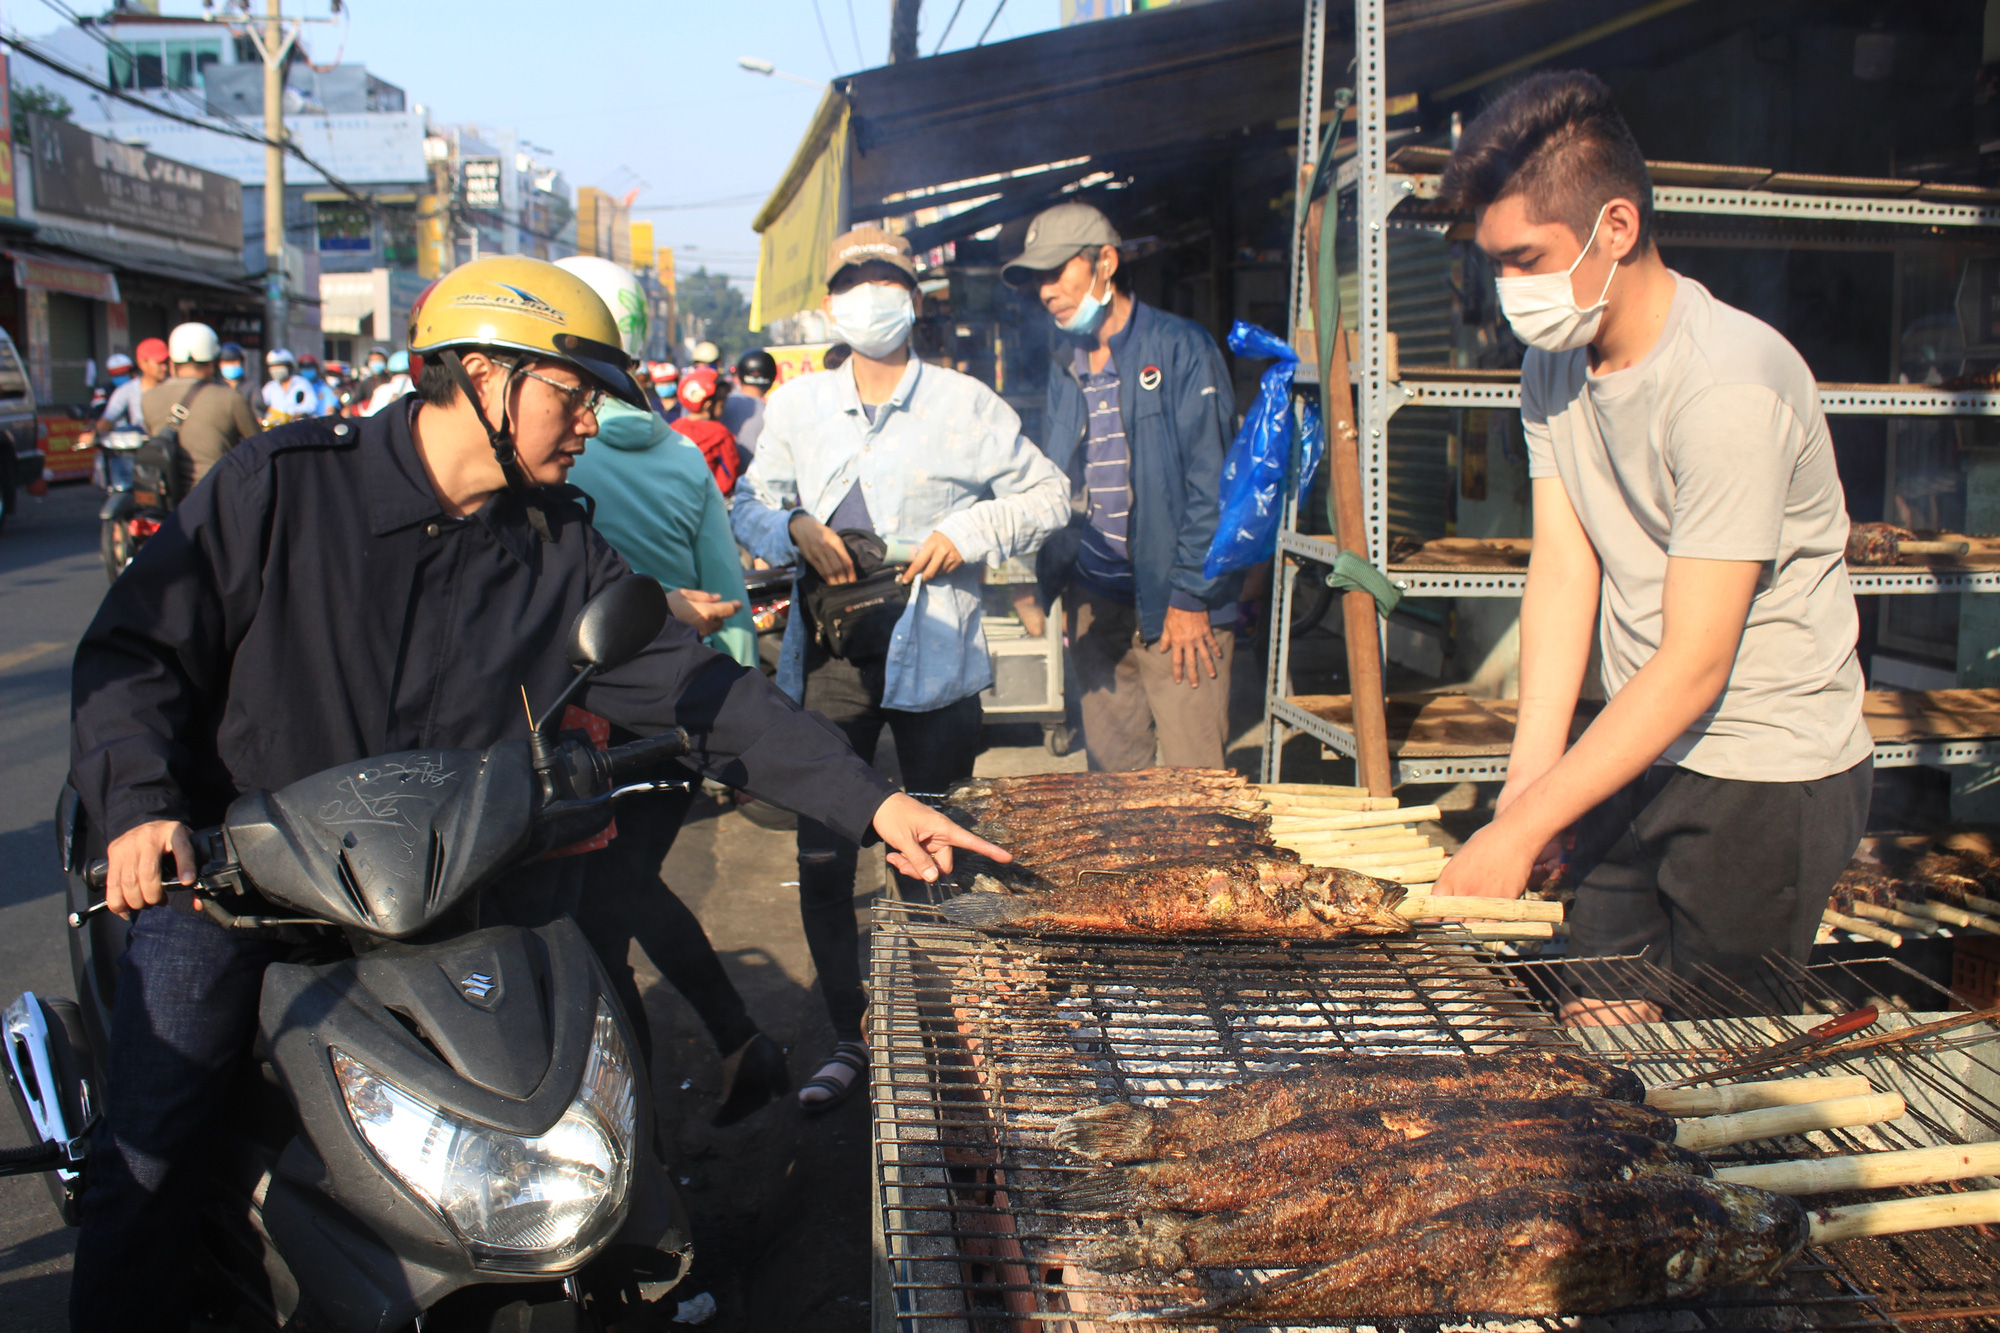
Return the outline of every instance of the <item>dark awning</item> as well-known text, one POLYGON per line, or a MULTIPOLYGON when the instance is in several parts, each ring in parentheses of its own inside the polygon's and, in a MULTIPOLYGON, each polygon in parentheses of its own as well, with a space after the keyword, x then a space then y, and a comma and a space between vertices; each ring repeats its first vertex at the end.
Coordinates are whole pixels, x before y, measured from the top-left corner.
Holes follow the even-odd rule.
MULTIPOLYGON (((1303 0, 1205 0, 1094 22, 847 76, 835 84, 851 100, 851 216, 882 215, 884 197, 1078 158, 1128 155, 1267 129, 1297 119, 1303 0)), ((1758 13, 1727 0, 1389 0, 1389 93, 1464 96, 1522 70, 1553 61, 1597 68, 1672 57, 1757 17, 1769 21, 1796 6, 1796 0, 1761 7, 1758 13)), ((1325 69, 1329 88, 1350 80, 1352 7, 1332 0, 1325 69)))

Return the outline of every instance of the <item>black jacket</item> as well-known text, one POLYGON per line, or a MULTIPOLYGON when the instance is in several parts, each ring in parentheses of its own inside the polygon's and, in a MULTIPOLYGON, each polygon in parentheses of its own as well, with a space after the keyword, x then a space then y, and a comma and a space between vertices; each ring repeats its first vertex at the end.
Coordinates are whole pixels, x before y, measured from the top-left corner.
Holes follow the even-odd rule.
MULTIPOLYGON (((412 398, 370 418, 305 420, 259 436, 228 454, 181 505, 112 587, 79 647, 73 673, 72 777, 94 826, 107 839, 154 818, 212 825, 239 792, 279 787, 337 764, 407 748, 476 748, 527 735, 522 688, 539 709, 555 697, 571 675, 562 653, 570 621, 588 598, 630 570, 588 521, 578 492, 566 487, 545 491, 553 541, 538 540, 518 499, 504 493, 471 517, 443 515, 411 440, 412 398)), ((840 732, 673 621, 635 661, 590 683, 577 703, 640 735, 685 725, 703 771, 865 842, 876 807, 893 788, 850 750, 840 732)))

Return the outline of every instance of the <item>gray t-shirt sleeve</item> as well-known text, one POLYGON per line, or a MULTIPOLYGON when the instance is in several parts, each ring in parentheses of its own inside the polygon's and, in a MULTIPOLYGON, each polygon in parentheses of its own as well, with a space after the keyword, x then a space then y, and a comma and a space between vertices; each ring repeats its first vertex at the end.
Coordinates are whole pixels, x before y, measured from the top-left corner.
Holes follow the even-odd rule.
POLYGON ((1524 364, 1521 382, 1521 417, 1531 480, 1558 476, 1547 412, 1545 376, 1541 367, 1532 363, 1524 364))
POLYGON ((1778 557, 1789 489, 1804 439, 1803 425, 1783 399, 1767 385, 1734 383, 1716 385, 1701 392, 1676 413, 1667 433, 1663 458, 1673 482, 1673 509, 1667 555, 1671 557, 1769 562, 1778 557))

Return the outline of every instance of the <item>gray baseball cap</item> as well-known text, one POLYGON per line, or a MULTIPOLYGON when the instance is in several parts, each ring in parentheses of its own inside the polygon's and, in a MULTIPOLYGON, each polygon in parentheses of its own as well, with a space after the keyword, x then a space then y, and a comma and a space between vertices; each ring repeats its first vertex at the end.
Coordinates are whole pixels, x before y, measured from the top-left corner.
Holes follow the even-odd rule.
POLYGON ((1102 246, 1121 244, 1121 237, 1105 216, 1093 206, 1079 202, 1066 202, 1044 210, 1032 220, 1025 235, 1023 252, 1003 267, 1002 276, 1007 285, 1019 287, 1033 282, 1040 274, 1061 268, 1075 256, 1102 246))

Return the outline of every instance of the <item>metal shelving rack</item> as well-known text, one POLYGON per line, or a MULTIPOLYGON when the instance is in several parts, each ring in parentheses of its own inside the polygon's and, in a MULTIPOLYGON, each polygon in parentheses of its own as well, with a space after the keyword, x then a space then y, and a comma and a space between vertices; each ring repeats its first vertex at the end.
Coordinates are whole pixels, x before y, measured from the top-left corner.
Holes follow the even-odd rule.
MULTIPOLYGON (((1403 407, 1519 408, 1519 382, 1434 369, 1391 380, 1387 312, 1389 214, 1406 201, 1436 199, 1440 180, 1435 172, 1392 170, 1387 149, 1385 0, 1354 0, 1356 153, 1336 172, 1333 193, 1356 193, 1358 293, 1356 353, 1350 366, 1361 449, 1363 502, 1370 559, 1406 596, 1519 597, 1526 573, 1516 570, 1396 570, 1389 566, 1386 503, 1388 421, 1403 407)), ((1784 222, 1808 230, 1827 223, 1886 228, 2000 229, 2000 207, 1963 188, 1904 181, 1865 182, 1724 167, 1729 185, 1655 185, 1656 213, 1784 222)), ((1297 568, 1287 554, 1330 567, 1338 551, 1332 540, 1299 532, 1297 485, 1290 485, 1281 512, 1264 725, 1263 780, 1278 780, 1283 743, 1291 732, 1310 734, 1341 754, 1356 756, 1353 732, 1298 707, 1290 691, 1291 617, 1297 568)), ((1306 0, 1297 157, 1300 187, 1293 239, 1291 317, 1294 346, 1310 320, 1304 241, 1305 191, 1319 156, 1328 0, 1306 0)), ((1821 385, 1821 406, 1829 415, 1934 416, 2000 416, 2000 392, 1950 391, 1920 385, 1821 385)), ((2000 591, 2000 570, 1894 569, 1849 571, 1857 594, 1941 595, 2000 591)), ((1874 756, 1877 767, 1961 765, 2000 762, 2000 740, 1880 742, 1874 756)), ((1506 753, 1397 760, 1393 767, 1396 783, 1504 779, 1506 753)), ((1301 387, 1317 385, 1317 364, 1305 363, 1294 381, 1301 387)))

